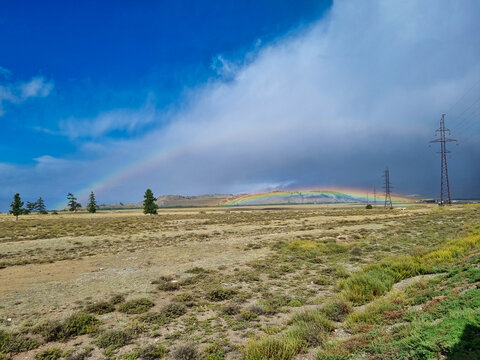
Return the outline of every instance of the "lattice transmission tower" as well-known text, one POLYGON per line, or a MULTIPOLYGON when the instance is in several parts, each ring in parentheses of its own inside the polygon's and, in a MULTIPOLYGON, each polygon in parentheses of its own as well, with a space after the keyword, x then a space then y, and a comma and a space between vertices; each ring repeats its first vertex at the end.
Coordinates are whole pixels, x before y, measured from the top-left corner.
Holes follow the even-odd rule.
POLYGON ((391 191, 392 187, 390 182, 390 178, 389 171, 388 167, 386 167, 383 177, 385 178, 384 188, 385 190, 385 201, 384 206, 386 209, 388 205, 389 208, 393 208, 393 206, 391 198, 391 191))
POLYGON ((441 182, 440 205, 451 204, 451 197, 449 179, 448 175, 447 156, 448 153, 452 153, 446 148, 446 142, 457 142, 456 139, 447 138, 446 134, 450 135, 450 130, 445 127, 445 114, 442 114, 440 122, 440 128, 435 131, 435 135, 440 137, 437 139, 430 141, 430 143, 441 143, 441 151, 436 153, 441 154, 441 182))

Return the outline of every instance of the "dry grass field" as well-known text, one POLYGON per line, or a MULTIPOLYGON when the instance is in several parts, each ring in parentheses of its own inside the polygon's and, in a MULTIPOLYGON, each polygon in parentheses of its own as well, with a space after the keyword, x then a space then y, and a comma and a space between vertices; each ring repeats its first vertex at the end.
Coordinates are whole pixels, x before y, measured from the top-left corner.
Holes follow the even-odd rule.
POLYGON ((273 207, 181 209, 160 210, 158 216, 147 216, 138 211, 108 211, 91 214, 25 215, 16 222, 13 216, 0 215, 0 359, 157 359, 302 359, 328 359, 435 358, 448 355, 463 341, 467 344, 456 352, 470 357, 467 329, 471 328, 473 339, 478 331, 479 285, 480 207, 475 205, 441 207, 424 205, 394 210, 335 205, 273 207), (452 328, 431 328, 434 341, 424 338, 429 331, 421 327, 430 322, 438 327, 450 320, 452 328), (444 329, 457 329, 458 336, 442 343, 444 329), (461 306, 449 303, 465 294, 467 298, 461 306))

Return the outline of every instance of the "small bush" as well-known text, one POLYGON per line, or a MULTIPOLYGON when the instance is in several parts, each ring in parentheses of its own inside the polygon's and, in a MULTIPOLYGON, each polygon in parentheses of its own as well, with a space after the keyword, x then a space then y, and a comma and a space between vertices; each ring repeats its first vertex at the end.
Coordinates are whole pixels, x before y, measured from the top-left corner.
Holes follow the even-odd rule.
POLYGON ((207 299, 217 302, 224 301, 230 299, 235 295, 237 294, 237 291, 233 289, 228 289, 218 288, 220 289, 215 289, 211 291, 207 294, 207 299))
POLYGON ((20 334, 14 334, 8 333, 0 329, 0 352, 7 353, 17 353, 31 350, 36 348, 41 344, 37 341, 20 334))
POLYGON ((383 295, 390 290, 395 281, 393 274, 388 270, 375 267, 354 274, 344 282, 344 289, 341 294, 355 305, 360 305, 370 301, 376 297, 383 295))
POLYGON ((35 359, 40 360, 55 360, 59 359, 64 356, 64 354, 62 350, 58 348, 49 348, 51 349, 47 349, 40 352, 35 355, 35 359))
POLYGON ((225 351, 224 347, 217 342, 214 343, 209 345, 204 349, 203 355, 204 354, 203 358, 206 360, 224 360, 225 358, 225 351))
POLYGON ((161 308, 161 313, 165 315, 168 318, 174 319, 179 317, 185 314, 187 311, 185 306, 181 304, 177 303, 171 303, 161 308))
POLYGON ((137 348, 133 353, 126 355, 128 356, 123 356, 130 358, 128 355, 131 355, 132 360, 133 359, 150 360, 160 359, 164 359, 167 353, 167 349, 164 346, 160 345, 149 345, 143 348, 137 348))
POLYGON ((118 294, 117 295, 113 295, 109 301, 112 305, 117 305, 122 303, 125 302, 125 298, 124 295, 118 294))
POLYGON ((118 309, 121 312, 128 314, 138 314, 146 312, 152 307, 154 306, 154 303, 150 300, 146 298, 141 298, 137 299, 134 299, 126 302, 120 305, 118 309))
POLYGON ((339 322, 344 320, 347 315, 352 311, 352 305, 344 300, 336 298, 326 302, 321 308, 321 310, 325 315, 328 319, 339 322))
POLYGON ((175 350, 173 354, 173 358, 176 360, 197 360, 198 358, 198 354, 197 350, 195 346, 191 344, 186 344, 188 345, 181 345, 175 350))
POLYGON ((157 288, 162 291, 175 291, 179 289, 180 289, 180 283, 172 276, 161 276, 159 279, 152 281, 152 284, 158 284, 157 288))
POLYGON ((126 331, 120 330, 111 330, 101 333, 95 342, 98 346, 105 349, 112 350, 118 349, 126 345, 131 341, 132 337, 130 333, 126 331))
POLYGON ((248 307, 248 311, 255 314, 260 315, 266 314, 262 306, 256 304, 252 304, 252 305, 248 307))
POLYGON ((115 308, 111 302, 99 302, 87 306, 86 310, 87 312, 96 314, 100 315, 112 312, 116 309, 115 308))
POLYGON ((186 273, 197 274, 201 274, 208 273, 209 271, 201 267, 195 267, 186 271, 186 273))
POLYGON ((171 303, 163 307, 160 312, 152 313, 148 313, 142 316, 140 320, 150 324, 154 324, 163 325, 167 324, 173 320, 183 315, 187 312, 186 307, 182 304, 175 303, 171 303))
POLYGON ((297 339, 293 338, 268 337, 258 340, 252 340, 248 342, 244 350, 244 356, 245 360, 292 360, 297 354, 301 352, 304 346, 302 342, 297 339))
POLYGON ((66 360, 83 360, 91 356, 91 353, 93 350, 92 346, 87 348, 78 350, 67 355, 66 360))
POLYGON ((230 304, 223 307, 222 312, 223 314, 232 316, 237 314, 240 312, 240 308, 238 305, 232 304, 230 304))
POLYGON ((42 335, 47 342, 52 341, 64 341, 72 337, 94 332, 97 328, 100 321, 90 314, 84 313, 79 313, 71 316, 63 321, 48 321, 34 328, 33 332, 42 335))

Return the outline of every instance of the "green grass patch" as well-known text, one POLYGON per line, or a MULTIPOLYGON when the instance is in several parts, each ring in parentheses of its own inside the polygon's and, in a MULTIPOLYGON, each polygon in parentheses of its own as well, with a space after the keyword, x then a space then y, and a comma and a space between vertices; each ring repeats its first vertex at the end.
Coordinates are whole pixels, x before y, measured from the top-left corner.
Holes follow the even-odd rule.
POLYGON ((441 266, 448 264, 462 255, 479 245, 480 241, 480 230, 478 226, 476 230, 472 235, 448 243, 438 249, 421 256, 405 256, 387 259, 378 264, 368 266, 344 280, 340 280, 339 284, 342 289, 341 296, 356 305, 364 304, 379 296, 383 295, 391 289, 393 284, 403 279, 422 274, 431 273, 437 271, 442 270, 441 266))

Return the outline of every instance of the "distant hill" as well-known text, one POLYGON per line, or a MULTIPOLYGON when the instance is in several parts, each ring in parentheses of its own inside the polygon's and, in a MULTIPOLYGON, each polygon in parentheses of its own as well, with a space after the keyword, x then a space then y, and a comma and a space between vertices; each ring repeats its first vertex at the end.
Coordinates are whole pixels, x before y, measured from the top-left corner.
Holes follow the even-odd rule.
MULTIPOLYGON (((277 191, 261 193, 233 195, 231 194, 211 194, 195 196, 169 195, 160 196, 156 202, 160 208, 199 207, 222 206, 241 206, 258 205, 318 204, 345 203, 362 203, 373 202, 373 197, 371 193, 368 197, 366 192, 360 190, 344 189, 330 189, 328 190, 309 190, 287 191, 277 191)), ((100 209, 136 209, 144 207, 142 201, 135 203, 122 203, 110 205, 99 205, 100 209)), ((402 204, 412 202, 415 198, 408 196, 392 195, 392 200, 394 204, 402 204)), ((376 199, 379 204, 383 201, 382 195, 378 194, 376 199)))
MULTIPOLYGON (((229 201, 235 198, 235 195, 227 194, 209 194, 205 195, 193 196, 169 195, 166 195, 158 197, 156 203, 161 208, 191 207, 206 207, 215 206, 229 201)), ((143 202, 141 201, 136 203, 123 203, 107 205, 103 204, 98 207, 103 210, 112 209, 135 209, 143 207, 143 202)))

